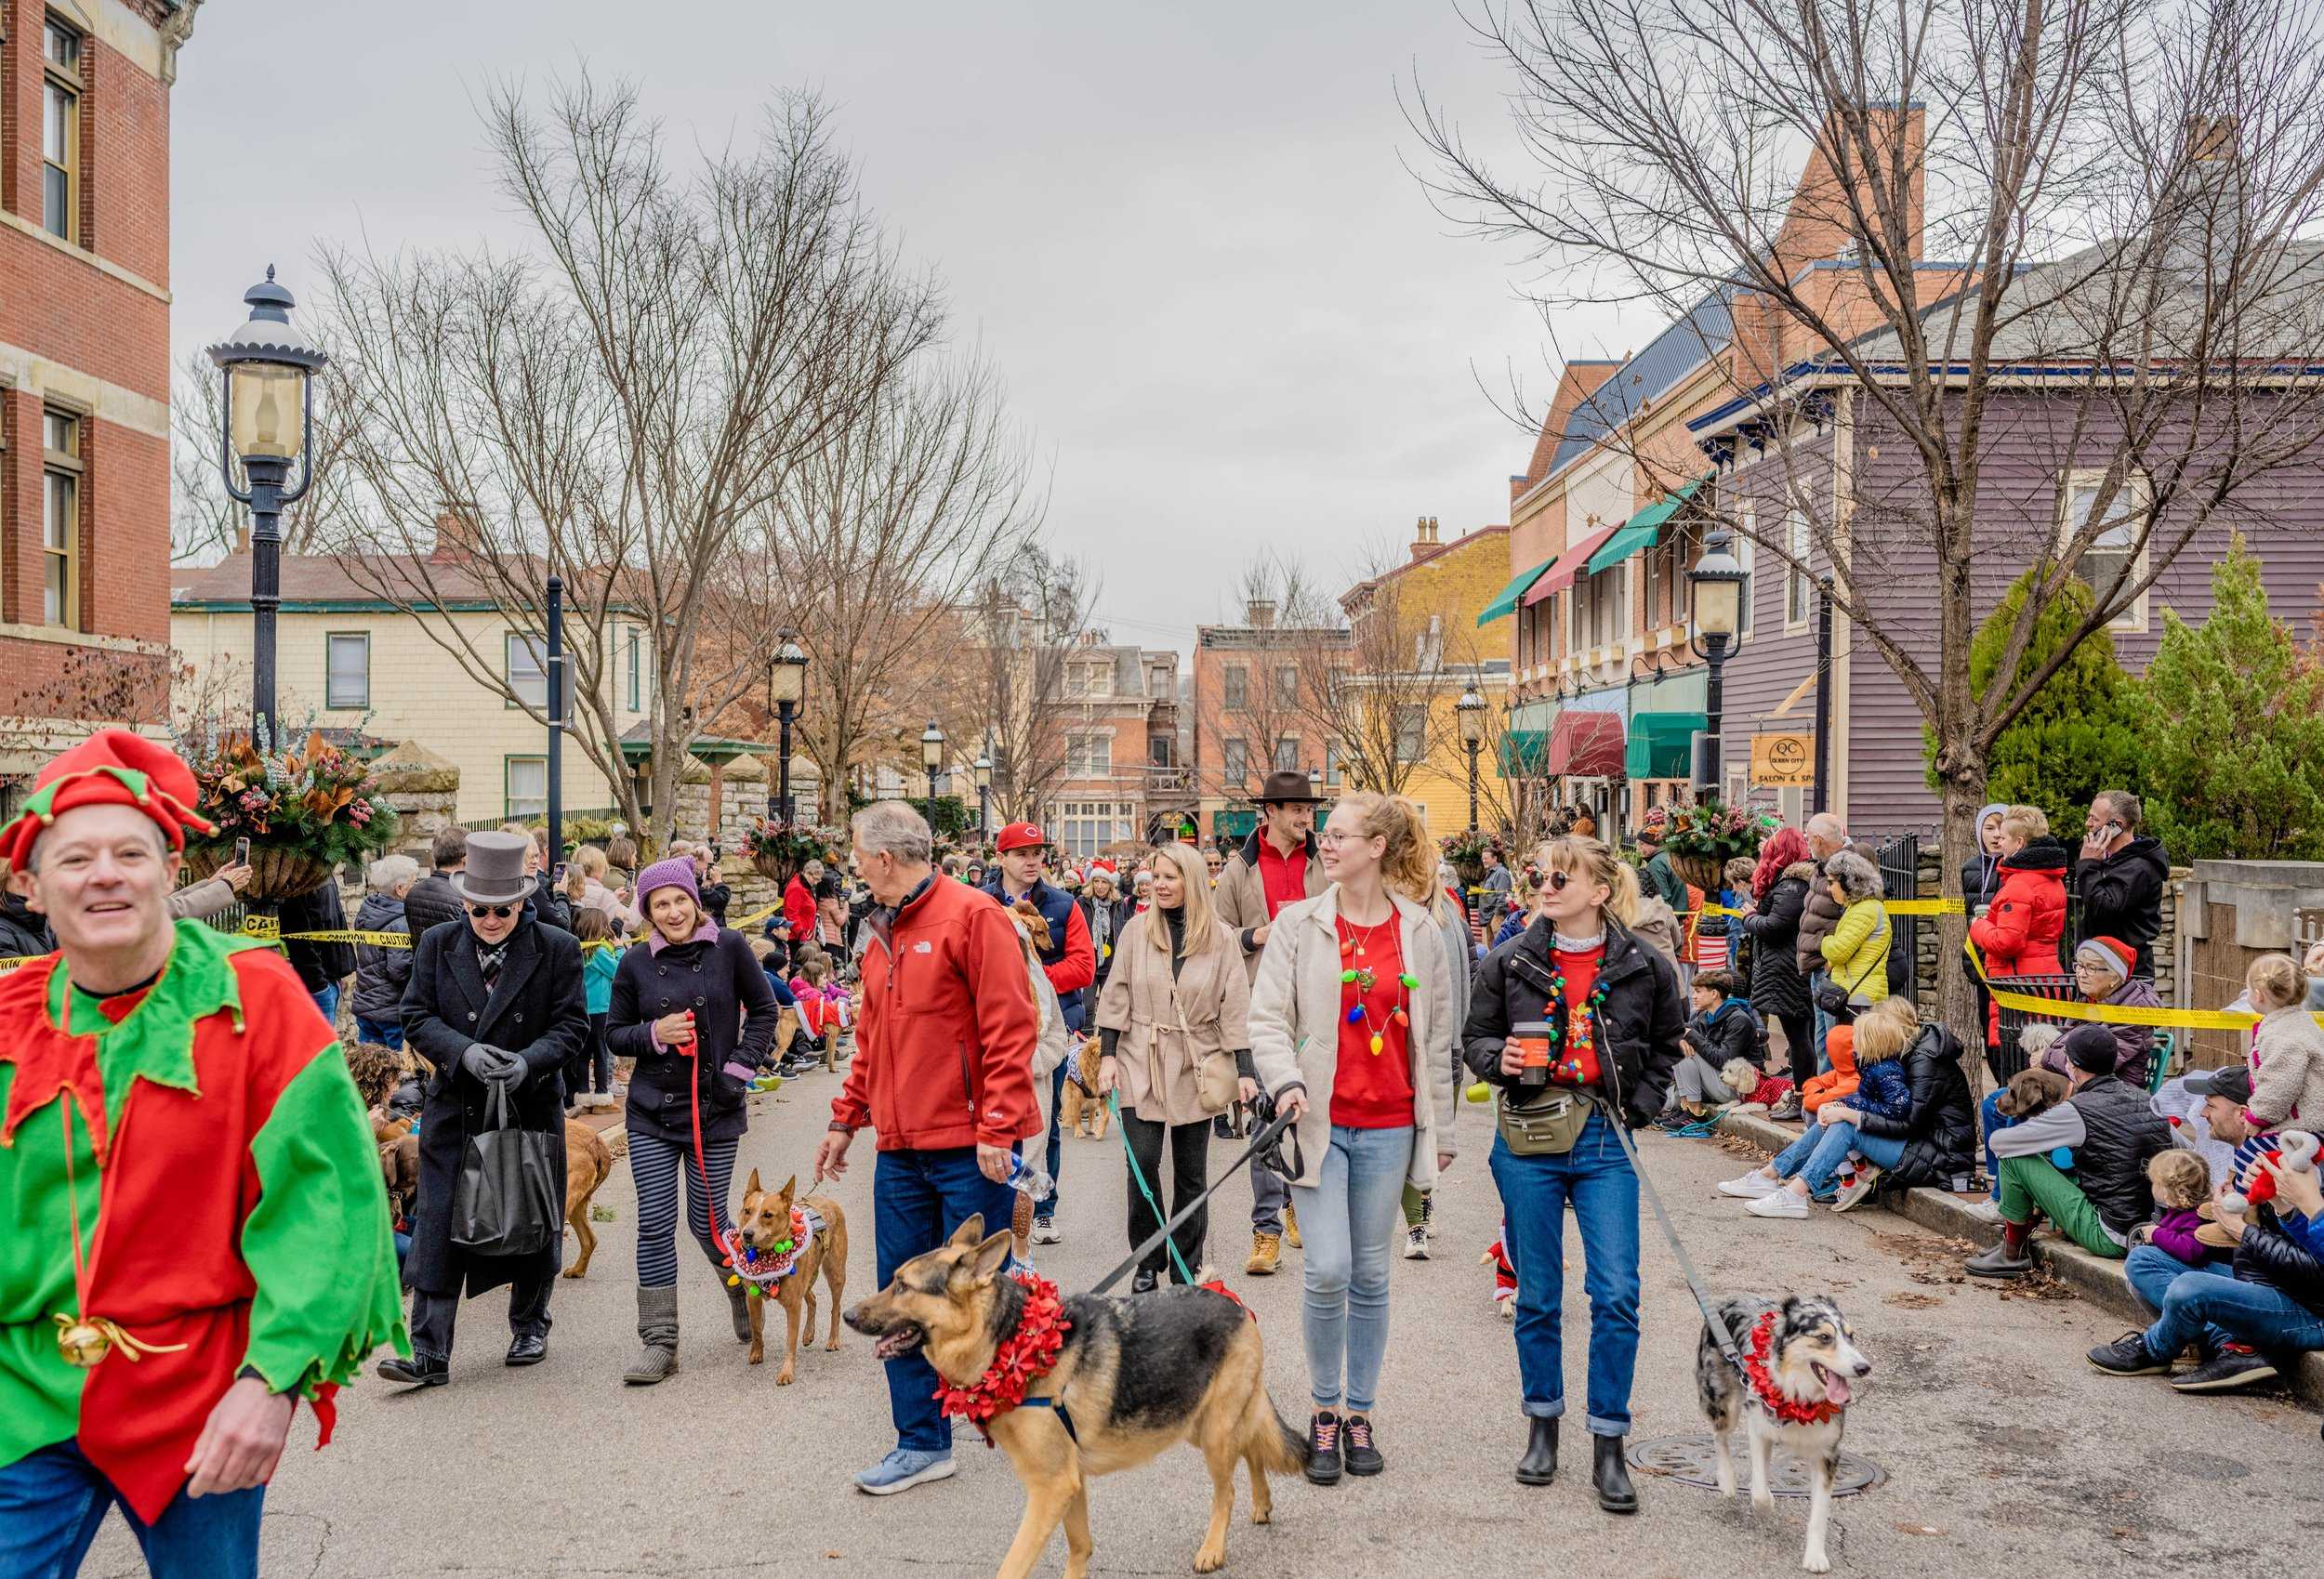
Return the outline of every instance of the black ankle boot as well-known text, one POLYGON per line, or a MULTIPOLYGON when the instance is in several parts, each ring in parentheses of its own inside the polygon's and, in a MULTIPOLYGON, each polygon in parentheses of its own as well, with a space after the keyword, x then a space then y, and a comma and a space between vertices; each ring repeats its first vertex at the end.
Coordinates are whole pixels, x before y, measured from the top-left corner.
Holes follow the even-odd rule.
POLYGON ((1515 1477, 1520 1485, 1545 1486, 1552 1483, 1556 1473, 1558 1451, 1558 1420, 1554 1417, 1528 1417, 1530 1430, 1528 1446, 1516 1467, 1515 1477))
POLYGON ((1639 1502, 1626 1464, 1624 1438, 1600 1435, 1592 1435, 1594 1452, 1593 1482, 1601 1507, 1610 1513, 1628 1515, 1637 1512, 1639 1502))

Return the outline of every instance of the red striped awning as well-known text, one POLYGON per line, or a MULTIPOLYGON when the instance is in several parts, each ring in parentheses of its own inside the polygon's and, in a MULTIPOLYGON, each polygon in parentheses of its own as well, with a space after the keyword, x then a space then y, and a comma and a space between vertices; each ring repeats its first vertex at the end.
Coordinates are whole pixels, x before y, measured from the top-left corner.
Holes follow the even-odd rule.
POLYGON ((1615 713, 1568 710, 1560 713, 1552 722, 1545 771, 1547 776, 1618 777, 1624 773, 1625 730, 1622 717, 1615 713))
POLYGON ((1570 586, 1590 557, 1623 523, 1618 522, 1593 532, 1558 556, 1554 565, 1534 584, 1524 598, 1524 606, 1530 607, 1564 590, 1570 586))

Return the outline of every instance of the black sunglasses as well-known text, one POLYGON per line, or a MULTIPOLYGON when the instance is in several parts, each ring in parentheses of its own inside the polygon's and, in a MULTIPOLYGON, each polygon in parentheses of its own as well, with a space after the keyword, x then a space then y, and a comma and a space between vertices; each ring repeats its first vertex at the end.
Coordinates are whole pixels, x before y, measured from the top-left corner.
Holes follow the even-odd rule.
POLYGON ((510 904, 484 905, 470 903, 467 907, 469 914, 472 916, 481 918, 488 915, 499 918, 506 918, 515 912, 518 907, 510 904))
POLYGON ((1552 891, 1562 892, 1572 880, 1572 875, 1563 870, 1552 869, 1546 875, 1547 883, 1552 891))

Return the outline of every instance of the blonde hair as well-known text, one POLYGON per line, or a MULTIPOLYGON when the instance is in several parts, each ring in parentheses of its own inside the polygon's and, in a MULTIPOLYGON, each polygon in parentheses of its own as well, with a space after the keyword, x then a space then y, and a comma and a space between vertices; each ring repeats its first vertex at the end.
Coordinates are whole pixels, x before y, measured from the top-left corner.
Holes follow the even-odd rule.
POLYGON ((609 862, 605 850, 592 844, 584 844, 574 853, 574 863, 589 878, 601 880, 608 874, 609 862))
POLYGON ((1333 811, 1348 810, 1357 817, 1363 836, 1381 838, 1385 844, 1380 862, 1382 880, 1389 888, 1414 902, 1429 906, 1434 885, 1435 851, 1427 836, 1418 807, 1408 797, 1361 791, 1342 797, 1333 811))
POLYGON ((2300 1005, 2304 999, 2308 979, 2301 964, 2285 954, 2270 954, 2254 960, 2247 970, 2246 988, 2255 993, 2265 992, 2278 1008, 2300 1005))
POLYGON ((1544 873, 1552 870, 1581 877, 1608 888, 1610 895, 1602 909, 1626 927, 1635 927, 1640 913, 1641 893, 1635 870, 1618 858, 1609 847, 1591 836, 1571 833, 1544 842, 1535 851, 1535 861, 1544 873))
MULTIPOLYGON (((1182 884, 1182 933, 1179 958, 1188 958, 1213 945, 1217 928, 1208 870, 1196 847, 1182 844, 1157 847, 1149 857, 1149 862, 1156 859, 1169 861, 1182 884)), ((1156 919, 1146 928, 1155 948, 1167 952, 1170 941, 1168 925, 1156 919)))
POLYGON ((2042 809, 2029 805, 2012 805, 2002 812, 2000 821, 2003 831, 2027 842, 2049 837, 2052 828, 2042 809))
POLYGON ((2151 1157, 2146 1173, 2156 1204, 2170 1210, 2194 1210, 2210 1196, 2210 1175, 2208 1165, 2200 1156, 2190 1151, 2173 1149, 2161 1151, 2151 1157))
POLYGON ((1920 1028, 1919 1011, 1911 999, 1895 994, 1859 1014, 1855 1022, 1854 1052, 1858 1066, 1899 1058, 1911 1044, 1920 1028))

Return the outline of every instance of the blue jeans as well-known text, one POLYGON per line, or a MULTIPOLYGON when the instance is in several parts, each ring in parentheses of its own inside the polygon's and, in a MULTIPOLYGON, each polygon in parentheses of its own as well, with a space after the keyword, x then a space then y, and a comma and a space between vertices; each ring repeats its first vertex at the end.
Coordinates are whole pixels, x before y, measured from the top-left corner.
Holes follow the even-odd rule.
MULTIPOLYGON (((2152 1313, 2159 1317, 2171 1284, 2180 1277, 2197 1270, 2159 1246, 2148 1244, 2130 1247, 2123 1268, 2137 1299, 2152 1313)), ((2198 1342, 2201 1352, 2208 1357, 2217 1354, 2220 1346, 2232 1339, 2217 1326, 2207 1326, 2198 1342)))
POLYGON ((1362 1413, 1373 1408, 1389 1333, 1389 1276, 1402 1193, 1411 1165, 1415 1131, 1410 1125, 1388 1128, 1353 1128, 1334 1125, 1313 1187, 1301 1186, 1296 1200, 1304 1246, 1302 1330, 1314 1407, 1362 1413))
MULTIPOLYGON (((904 1263, 942 1245, 967 1217, 982 1213, 987 1233, 1009 1229, 1015 1196, 1007 1185, 986 1179, 978 1167, 974 1146, 931 1151, 885 1151, 878 1153, 873 1175, 877 1283, 885 1288, 904 1263)), ((939 1377, 923 1355, 918 1352, 884 1362, 892 1416, 901 1448, 918 1451, 948 1452, 952 1432, 934 1398, 939 1377)))
POLYGON ((325 1020, 336 1025, 340 992, 339 984, 334 982, 313 992, 311 996, 318 1009, 325 1020))
POLYGON ((1585 1258, 1585 1287, 1591 1309, 1588 1348, 1587 1428, 1592 1435, 1626 1437, 1631 1426, 1630 1401, 1640 1333, 1640 1233, 1637 1178, 1603 1112, 1592 1112, 1570 1152, 1518 1157, 1496 1136, 1489 1166, 1504 1207, 1504 1246, 1518 1279, 1514 1327, 1525 1415, 1556 1419, 1565 1413, 1562 1331, 1565 1211, 1569 1202, 1580 1230, 1585 1258))
POLYGON ((1052 1072, 1050 1109, 1050 1115, 1045 1162, 1046 1171, 1051 1182, 1050 1193, 1035 1204, 1035 1215, 1038 1217, 1053 1217, 1058 1201, 1063 1155, 1062 1134, 1062 1092, 1072 1059, 1061 1062, 1052 1072))
POLYGON ((1814 1041, 1817 1072, 1829 1072, 1831 1067, 1827 1045, 1828 1033, 1836 1021, 1820 1005, 1820 992, 1829 976, 1819 968, 1811 972, 1808 978, 1808 990, 1814 1016, 1814 1041))
POLYGON ((1829 1189, 1841 1163, 1852 1149, 1884 1169, 1895 1167, 1902 1159, 1904 1144, 1900 1139, 1862 1136, 1855 1125, 1843 1122, 1827 1125, 1813 1123, 1774 1161, 1778 1178, 1803 1177, 1813 1196, 1829 1189))
POLYGON ((382 1023, 359 1015, 354 1019, 359 1042, 378 1044, 399 1051, 403 1046, 403 1031, 400 1024, 382 1023))
MULTIPOLYGON (((86 1458, 76 1442, 68 1441, 40 1449, 0 1469, 0 1579, 73 1579, 117 1493, 109 1480, 86 1458)), ((141 1547, 152 1579, 238 1579, 257 1574, 258 1538, 264 1486, 192 1499, 181 1489, 151 1527, 121 1502, 123 1518, 141 1547)))
POLYGON ((2208 1342, 2216 1336, 2249 1345, 2280 1367, 2288 1355, 2324 1349, 2324 1319, 2272 1286, 2239 1281, 2213 1271, 2188 1270, 2170 1282, 2160 1306, 2160 1316, 2144 1336, 2148 1351, 2156 1356, 2172 1356, 2200 1336, 2208 1342))

